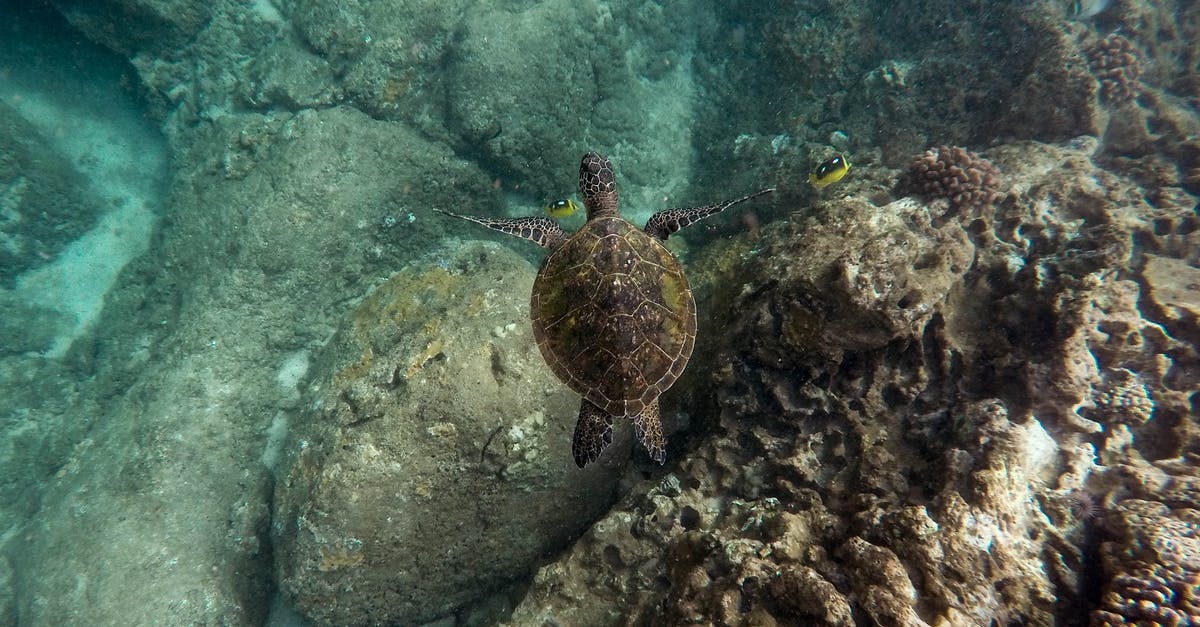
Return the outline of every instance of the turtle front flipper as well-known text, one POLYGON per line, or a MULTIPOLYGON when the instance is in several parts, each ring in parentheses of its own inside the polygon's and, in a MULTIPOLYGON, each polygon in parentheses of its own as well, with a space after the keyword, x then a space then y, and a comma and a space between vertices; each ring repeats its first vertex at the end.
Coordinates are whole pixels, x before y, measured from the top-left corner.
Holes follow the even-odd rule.
POLYGON ((458 214, 434 208, 438 212, 482 225, 488 228, 531 241, 545 248, 553 248, 559 245, 565 238, 564 232, 558 223, 552 219, 541 217, 528 217, 501 219, 483 218, 458 214))
POLYGON ((578 467, 583 468, 588 464, 596 460, 613 439, 613 416, 589 401, 584 399, 581 404, 580 411, 574 433, 572 445, 572 454, 578 467))
POLYGON ((644 228, 645 232, 664 241, 673 233, 709 216, 719 213, 732 206, 774 191, 774 188, 767 188, 737 199, 716 204, 697 207, 669 209, 657 212, 649 219, 644 228))
POLYGON ((659 401, 656 399, 647 405, 641 414, 633 418, 635 435, 647 450, 651 458, 659 464, 663 464, 665 460, 666 441, 663 432, 659 408, 659 401))

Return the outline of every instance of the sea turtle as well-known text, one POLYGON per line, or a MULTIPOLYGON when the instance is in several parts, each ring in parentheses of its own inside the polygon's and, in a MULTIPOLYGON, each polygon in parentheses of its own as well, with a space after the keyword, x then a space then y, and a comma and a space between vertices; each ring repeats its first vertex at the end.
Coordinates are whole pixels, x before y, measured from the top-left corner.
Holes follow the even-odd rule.
POLYGON ((692 292, 677 259, 662 243, 670 234, 724 209, 775 190, 765 189, 738 199, 707 206, 663 210, 653 215, 641 230, 620 216, 614 170, 609 158, 591 151, 581 161, 578 186, 586 208, 586 223, 569 237, 551 217, 492 219, 441 212, 537 243, 550 251, 540 267, 532 292, 530 310, 534 338, 547 364, 560 380, 583 398, 573 438, 572 455, 580 468, 595 460, 612 440, 613 417, 630 417, 634 423, 635 434, 658 464, 665 461, 665 439, 661 423, 658 399, 680 376, 692 352, 696 330, 696 312, 692 292))

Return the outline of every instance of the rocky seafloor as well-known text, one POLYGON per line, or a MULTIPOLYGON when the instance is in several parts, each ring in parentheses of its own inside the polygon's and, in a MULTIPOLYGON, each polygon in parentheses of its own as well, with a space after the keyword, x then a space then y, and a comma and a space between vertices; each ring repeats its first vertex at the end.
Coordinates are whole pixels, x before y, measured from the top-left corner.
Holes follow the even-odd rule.
MULTIPOLYGON (((94 324, 59 357, 49 356, 54 326, 4 291, 2 374, 0 621, 14 624, 781 625, 1179 625, 1200 623, 1200 214, 1200 86, 1195 48, 1200 12, 1192 3, 1116 1, 1091 20, 1069 20, 1063 3, 928 2, 918 11, 882 2, 782 2, 767 12, 751 2, 276 2, 54 1, 61 27, 111 49, 166 141, 172 172, 148 252, 128 262, 94 324), (603 462, 579 472, 568 454, 577 402, 540 361, 524 310, 538 255, 531 244, 493 238, 429 209, 483 215, 522 214, 571 191, 580 153, 606 151, 615 161, 625 209, 638 221, 662 206, 706 203, 772 184, 775 198, 672 237, 697 292, 700 339, 686 374, 663 399, 670 445, 665 466, 652 464, 624 430, 603 462), (820 191, 806 183, 811 163, 845 150, 854 165, 844 182, 820 191)), ((19 159, 45 149, 6 109, 14 157, 0 163, 6 242, 5 266, 16 272, 46 264, 96 217, 84 211, 48 238, 46 197, 93 204, 62 158, 19 159)))

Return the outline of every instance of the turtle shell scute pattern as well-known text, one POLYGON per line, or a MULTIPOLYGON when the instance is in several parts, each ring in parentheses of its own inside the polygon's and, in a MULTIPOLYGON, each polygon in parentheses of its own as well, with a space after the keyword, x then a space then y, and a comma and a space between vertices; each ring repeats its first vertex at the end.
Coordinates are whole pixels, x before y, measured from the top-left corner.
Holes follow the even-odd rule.
POLYGON ((654 238, 617 216, 591 220, 545 260, 535 282, 531 304, 534 337, 545 359, 557 376, 571 389, 614 416, 639 415, 647 405, 673 384, 685 367, 694 346, 696 324, 694 301, 687 281, 675 257, 654 238))

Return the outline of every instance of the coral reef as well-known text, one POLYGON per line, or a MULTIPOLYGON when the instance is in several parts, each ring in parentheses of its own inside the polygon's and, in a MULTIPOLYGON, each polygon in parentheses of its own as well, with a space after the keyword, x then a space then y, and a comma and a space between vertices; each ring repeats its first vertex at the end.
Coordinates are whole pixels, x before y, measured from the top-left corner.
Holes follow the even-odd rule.
POLYGON ((1147 390, 1137 374, 1127 369, 1119 368, 1105 372, 1108 387, 1096 395, 1095 404, 1104 415, 1104 423, 1127 423, 1133 425, 1142 425, 1151 418, 1154 408, 1154 403, 1147 390))
MULTIPOLYGON (((1101 135, 1108 118, 1094 103, 1096 82, 1079 50, 1078 35, 1064 26, 1060 7, 933 0, 907 12, 893 6, 789 0, 764 13, 753 0, 721 3, 721 17, 737 29, 712 32, 704 49, 715 52, 733 49, 731 58, 746 59, 745 68, 731 73, 724 84, 711 89, 720 104, 701 111, 700 136, 706 158, 697 164, 697 185, 726 189, 732 176, 735 186, 754 187, 753 177, 767 171, 786 193, 788 181, 807 171, 835 132, 847 137, 844 150, 862 173, 871 162, 894 168, 904 167, 914 154, 936 144, 987 146, 998 137, 1061 141, 1084 134, 1101 135), (762 137, 752 151, 738 144, 742 135, 762 137), (772 137, 786 138, 791 148, 770 141, 772 137)), ((802 185, 798 193, 778 195, 786 202, 811 202, 802 185)))
POLYGON ((1114 105, 1126 104, 1136 99, 1140 92, 1140 79, 1142 72, 1142 65, 1136 46, 1128 37, 1115 33, 1111 33, 1089 47, 1086 51, 1089 67, 1101 85, 1101 95, 1105 102, 1114 105))
POLYGON ((1151 467, 1125 463, 1117 468, 1115 487, 1121 495, 1119 502, 1107 512, 1101 522, 1105 536, 1099 551, 1106 579, 1099 606, 1091 614, 1092 624, 1104 626, 1131 624, 1161 626, 1189 625, 1200 622, 1200 508, 1200 474, 1195 456, 1151 467))
POLYGON ((1102 600, 1102 608, 1092 614, 1092 625, 1096 627, 1119 627, 1133 624, 1148 627, 1173 627, 1193 624, 1200 620, 1200 576, 1192 573, 1187 581, 1165 572, 1159 565, 1147 566, 1142 565, 1114 578, 1102 600))
MULTIPOLYGON (((129 82, 168 141, 173 176, 150 252, 125 271, 93 328, 58 362, 16 354, 45 344, 39 331, 0 349, 3 396, 0 623, 264 625, 276 587, 318 622, 489 624, 523 593, 511 625, 797 624, 1080 625, 1083 621, 1194 620, 1199 398, 1200 156, 1195 1, 1116 2, 1093 22, 1064 22, 1062 4, 934 0, 921 5, 785 0, 765 12, 759 2, 365 0, 51 0, 78 31, 126 57, 129 82), (632 491, 560 555, 549 554, 601 511, 612 481, 575 475, 564 449, 575 404, 538 372, 510 276, 481 268, 476 257, 428 257, 448 229, 427 217, 430 206, 493 216, 573 189, 572 165, 585 142, 621 161, 630 208, 647 213, 679 196, 780 185, 778 215, 760 212, 761 234, 693 249, 704 312, 697 355, 664 407, 675 433, 667 468, 632 467, 623 481, 632 491), (937 145, 984 147, 1004 186, 987 167, 906 199, 891 196, 896 172, 918 151, 937 145), (815 157, 844 149, 856 168, 839 186, 816 193, 803 180, 815 157), (1088 44, 1120 25, 1127 43, 1088 44), (1091 516, 1070 514, 1077 494, 1092 499, 1091 516)), ((35 188, 0 170, 0 209, 28 203, 35 188)), ((510 270, 520 264, 508 252, 463 246, 510 270)))
POLYGON ((676 624, 705 621, 731 625, 794 624, 1082 624, 1091 611, 1119 611, 1140 568, 1155 565, 1177 599, 1186 599, 1190 574, 1166 576, 1191 559, 1132 553, 1140 563, 1115 558, 1140 546, 1190 546, 1189 509, 1195 469, 1145 474, 1146 459, 1171 459, 1200 444, 1189 406, 1200 382, 1184 374, 1196 361, 1191 322, 1173 321, 1137 301, 1140 293, 1176 303, 1186 297, 1139 277, 1105 280, 1130 262, 1133 238, 1162 242, 1149 217, 1157 212, 1181 218, 1192 210, 1187 203, 1152 209, 1130 181, 1102 172, 1090 159, 1095 142, 1081 141, 1058 146, 1022 143, 988 151, 1009 184, 1006 201, 978 205, 978 214, 939 222, 939 208, 902 199, 879 207, 854 197, 819 203, 807 216, 764 228, 761 252, 745 260, 734 292, 713 297, 726 303, 718 354, 698 357, 712 372, 685 407, 702 433, 678 466, 651 488, 628 496, 557 562, 543 568, 509 624, 676 624), (1116 518, 1139 497, 1178 493, 1154 522, 1167 534, 1152 539, 1116 518), (1106 569, 1084 535, 1111 525, 1118 531, 1104 547, 1106 569), (1094 514, 1083 520, 1070 514, 1079 493, 1095 500, 1094 514), (1132 460, 1141 482, 1123 481, 1116 460, 1132 460), (1115 600, 1092 607, 1093 585, 1108 586, 1115 600), (712 412, 716 422, 698 425, 696 418, 712 412))

